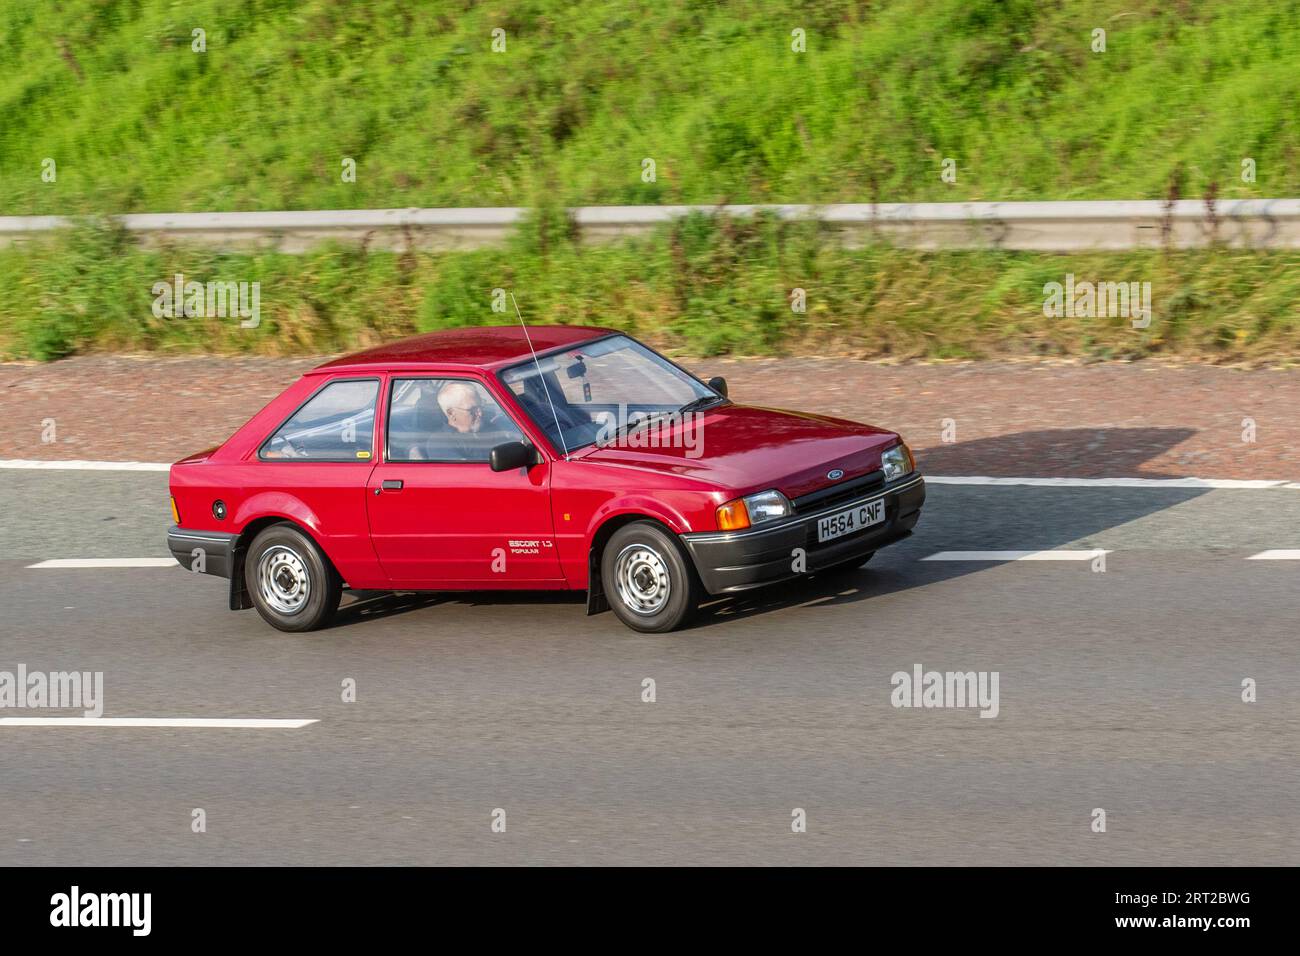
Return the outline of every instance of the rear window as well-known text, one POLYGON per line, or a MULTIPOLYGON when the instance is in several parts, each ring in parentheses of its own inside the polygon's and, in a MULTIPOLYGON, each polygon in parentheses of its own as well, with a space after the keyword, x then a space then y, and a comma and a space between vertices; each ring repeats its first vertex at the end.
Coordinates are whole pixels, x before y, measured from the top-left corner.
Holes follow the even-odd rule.
POLYGON ((334 381, 322 388, 283 424, 262 446, 258 457, 267 460, 357 461, 372 459, 376 400, 379 386, 378 379, 334 381))

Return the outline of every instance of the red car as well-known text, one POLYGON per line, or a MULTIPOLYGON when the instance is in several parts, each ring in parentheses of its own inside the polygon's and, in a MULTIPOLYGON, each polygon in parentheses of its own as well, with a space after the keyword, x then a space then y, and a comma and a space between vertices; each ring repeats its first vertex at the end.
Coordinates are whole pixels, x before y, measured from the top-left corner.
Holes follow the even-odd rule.
POLYGON ((830 417, 732 403, 722 378, 704 383, 646 346, 615 330, 556 326, 466 328, 415 337, 328 362, 303 376, 219 447, 184 458, 169 471, 174 520, 168 547, 184 568, 230 578, 230 608, 255 607, 268 623, 284 631, 306 631, 328 623, 344 590, 459 591, 486 589, 586 590, 588 614, 609 608, 637 631, 668 632, 685 624, 705 595, 721 595, 803 575, 857 567, 882 547, 910 535, 924 501, 924 485, 905 443, 893 432, 830 417))

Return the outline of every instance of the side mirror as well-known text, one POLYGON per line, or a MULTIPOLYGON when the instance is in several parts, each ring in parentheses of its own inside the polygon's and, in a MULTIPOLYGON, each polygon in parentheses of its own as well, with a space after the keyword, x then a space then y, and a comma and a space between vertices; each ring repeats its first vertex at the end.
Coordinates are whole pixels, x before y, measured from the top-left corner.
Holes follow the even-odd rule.
POLYGON ((728 387, 725 378, 719 376, 708 379, 706 385, 726 398, 728 395, 728 387))
POLYGON ((520 441, 504 442, 490 449, 490 466, 492 471, 497 472, 513 470, 522 467, 529 467, 537 462, 537 454, 535 448, 520 441))

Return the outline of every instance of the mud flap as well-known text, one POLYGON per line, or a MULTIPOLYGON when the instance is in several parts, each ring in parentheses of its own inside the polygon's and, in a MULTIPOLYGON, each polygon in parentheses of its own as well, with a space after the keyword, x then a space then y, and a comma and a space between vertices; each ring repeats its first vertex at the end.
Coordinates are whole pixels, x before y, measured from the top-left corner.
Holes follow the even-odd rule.
POLYGON ((610 605, 604 593, 602 580, 595 550, 593 548, 589 553, 588 586, 586 614, 589 616, 610 610, 610 605))
POLYGON ((253 604, 250 597, 245 579, 245 562, 246 548, 237 548, 232 551, 230 573, 230 583, 229 604, 230 610, 240 610, 252 608, 253 604))

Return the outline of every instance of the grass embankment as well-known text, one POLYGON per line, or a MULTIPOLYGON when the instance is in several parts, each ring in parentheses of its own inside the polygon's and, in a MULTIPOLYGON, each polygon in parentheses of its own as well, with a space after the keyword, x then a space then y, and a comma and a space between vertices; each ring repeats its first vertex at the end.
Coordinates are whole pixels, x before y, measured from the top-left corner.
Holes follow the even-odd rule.
POLYGON ((0 214, 115 214, 124 212, 564 204, 923 201, 1165 198, 1174 183, 1183 196, 1257 197, 1299 195, 1300 2, 1222 0, 815 0, 722 0, 714 3, 538 0, 491 4, 381 0, 343 4, 328 0, 123 0, 0 0, 0 214), (944 158, 956 160, 956 183, 940 180, 944 158), (1256 182, 1240 178, 1243 158, 1256 160, 1256 182), (356 182, 343 182, 342 159, 356 160, 356 182), (1106 30, 1106 52, 1093 52, 1093 30, 1106 30), (493 29, 504 29, 505 51, 492 52, 493 29), (43 160, 55 160, 56 180, 42 180, 43 160), (642 179, 645 158, 657 164, 653 183, 642 179), (804 30, 806 51, 794 53, 795 30, 804 30), (191 49, 201 28, 206 52, 191 49))
MULTIPOLYGON (((252 0, 177 4, 169 0, 0 0, 0 214, 112 214, 137 211, 592 204, 1251 197, 1299 195, 1300 0, 1244 4, 1230 0, 877 0, 662 2, 531 0, 505 4, 252 0), (342 159, 356 160, 356 182, 343 181, 342 159), (956 182, 941 179, 943 159, 956 160, 956 182), (1256 181, 1242 181, 1242 159, 1255 160, 1256 181), (1093 52, 1095 29, 1106 30, 1106 52, 1093 52), (491 51, 496 28, 504 30, 505 52, 491 51), (793 51, 794 30, 804 31, 806 51, 793 51), (200 28, 207 50, 191 49, 200 28)), ((96 348, 283 353, 333 351, 426 328, 509 319, 490 310, 492 288, 512 288, 530 320, 618 324, 663 345, 706 354, 828 353, 904 357, 1169 355, 1226 362, 1297 357, 1295 255, 1217 251, 1081 255, 836 249, 812 228, 692 221, 625 245, 584 249, 534 224, 507 248, 456 255, 389 255, 335 247, 300 256, 140 249, 113 228, 91 227, 0 254, 0 354, 45 359, 96 348), (263 325, 251 331, 230 320, 155 320, 150 287, 180 271, 192 279, 261 282, 263 325), (1044 319, 1042 286, 1067 274, 1107 281, 1151 281, 1155 316, 1150 329, 1134 330, 1126 319, 1044 319), (794 287, 807 289, 807 313, 793 313, 787 298, 794 287)))

